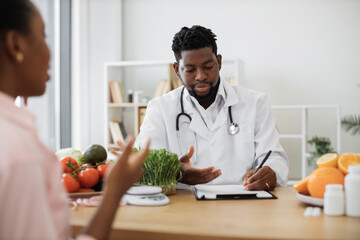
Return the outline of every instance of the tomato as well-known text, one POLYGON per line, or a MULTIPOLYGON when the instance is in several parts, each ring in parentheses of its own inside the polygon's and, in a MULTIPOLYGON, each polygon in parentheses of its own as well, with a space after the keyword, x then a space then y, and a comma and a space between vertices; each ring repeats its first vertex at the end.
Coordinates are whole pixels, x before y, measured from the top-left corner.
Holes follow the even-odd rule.
POLYGON ((97 166, 97 169, 99 173, 101 179, 102 178, 105 176, 107 169, 109 165, 109 163, 105 164, 102 164, 97 166))
POLYGON ((78 164, 75 159, 74 159, 70 157, 65 157, 67 158, 63 158, 60 162, 62 167, 62 171, 65 173, 69 173, 75 171, 77 168, 78 170, 78 164))
POLYGON ((97 184, 97 183, 99 180, 99 172, 94 168, 87 168, 89 169, 81 170, 77 175, 77 179, 79 180, 80 184, 83 188, 88 188, 92 187, 97 184))
POLYGON ((61 180, 62 183, 65 189, 68 193, 73 193, 79 191, 80 187, 80 183, 69 173, 63 173, 61 180))

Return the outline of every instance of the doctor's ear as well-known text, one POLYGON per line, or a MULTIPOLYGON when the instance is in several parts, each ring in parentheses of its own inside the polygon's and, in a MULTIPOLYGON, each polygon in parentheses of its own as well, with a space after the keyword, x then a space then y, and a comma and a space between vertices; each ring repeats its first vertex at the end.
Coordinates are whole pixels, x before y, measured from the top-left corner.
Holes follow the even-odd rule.
POLYGON ((222 61, 222 56, 223 55, 219 54, 216 56, 218 61, 219 67, 219 71, 221 69, 222 61))
POLYGON ((178 63, 176 62, 173 63, 173 68, 176 74, 179 75, 178 69, 179 69, 178 63))

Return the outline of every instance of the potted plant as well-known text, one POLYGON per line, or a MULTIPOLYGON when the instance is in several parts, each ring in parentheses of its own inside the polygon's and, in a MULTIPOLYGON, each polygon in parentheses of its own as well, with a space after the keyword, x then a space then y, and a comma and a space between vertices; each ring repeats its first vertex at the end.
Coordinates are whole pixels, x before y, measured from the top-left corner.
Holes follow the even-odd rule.
POLYGON ((158 186, 162 187, 162 190, 165 195, 171 195, 176 194, 176 186, 177 182, 181 179, 180 170, 180 162, 178 158, 177 154, 171 153, 164 149, 159 150, 150 150, 148 155, 144 162, 143 169, 143 174, 139 182, 140 184, 158 186))
POLYGON ((346 132, 350 132, 351 130, 351 135, 360 135, 360 115, 352 115, 354 116, 350 116, 344 117, 341 121, 341 123, 346 132))
MULTIPOLYGON (((355 114, 351 116, 347 116, 341 119, 341 123, 343 128, 344 128, 346 132, 350 132, 351 130, 351 135, 356 136, 356 135, 360 135, 360 114, 356 115, 355 114)), ((356 83, 358 84, 356 85, 360 87, 360 83, 356 83)))
POLYGON ((327 153, 332 153, 335 151, 334 150, 331 146, 331 142, 329 138, 325 137, 321 137, 315 136, 308 140, 308 144, 314 146, 314 151, 312 152, 310 152, 310 154, 308 158, 308 167, 312 169, 313 171, 316 167, 316 160, 321 156, 327 153))

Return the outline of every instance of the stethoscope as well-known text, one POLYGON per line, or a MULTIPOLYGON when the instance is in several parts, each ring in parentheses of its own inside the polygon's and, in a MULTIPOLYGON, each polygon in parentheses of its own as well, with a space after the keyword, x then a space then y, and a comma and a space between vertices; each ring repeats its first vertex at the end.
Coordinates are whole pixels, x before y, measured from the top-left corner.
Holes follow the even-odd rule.
MULTIPOLYGON (((181 112, 177 115, 176 120, 176 127, 178 142, 179 149, 181 152, 181 154, 183 154, 181 150, 180 143, 180 136, 179 131, 180 129, 179 124, 179 120, 181 116, 184 116, 188 118, 191 123, 192 119, 190 115, 186 113, 185 114, 183 103, 183 94, 185 87, 183 87, 183 88, 181 91, 180 98, 181 112)), ((229 106, 228 111, 230 119, 230 125, 228 131, 230 135, 234 135, 239 132, 239 128, 238 124, 233 122, 231 107, 232 106, 229 106)), ((197 153, 197 147, 196 134, 195 137, 195 150, 197 153)), ((197 155, 194 161, 195 165, 198 161, 198 158, 197 155)))
MULTIPOLYGON (((192 118, 189 114, 185 113, 183 103, 183 93, 185 88, 184 86, 181 92, 180 98, 181 112, 177 115, 176 120, 176 131, 178 132, 180 128, 179 127, 179 120, 181 116, 184 116, 188 118, 191 123, 192 118)), ((228 131, 230 135, 234 135, 239 132, 239 128, 238 124, 233 122, 231 107, 230 105, 228 108, 228 110, 230 121, 230 125, 228 131)))

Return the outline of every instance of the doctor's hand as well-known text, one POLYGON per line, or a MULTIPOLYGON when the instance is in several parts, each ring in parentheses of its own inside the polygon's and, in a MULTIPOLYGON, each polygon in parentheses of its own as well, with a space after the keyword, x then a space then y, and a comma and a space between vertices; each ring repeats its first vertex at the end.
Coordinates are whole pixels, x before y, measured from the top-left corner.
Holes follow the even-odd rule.
POLYGON ((275 172, 268 166, 263 166, 265 167, 260 168, 258 172, 254 175, 252 175, 255 170, 256 169, 252 169, 247 172, 244 176, 244 185, 245 189, 250 190, 272 190, 275 188, 276 184, 276 180, 277 180, 275 172))
POLYGON ((182 174, 182 177, 181 182, 187 184, 192 185, 208 183, 221 175, 221 170, 219 169, 215 169, 214 167, 210 167, 202 169, 195 168, 191 166, 190 160, 194 152, 194 150, 193 146, 191 146, 189 152, 185 155, 180 158, 181 166, 180 165, 180 170, 182 174))

